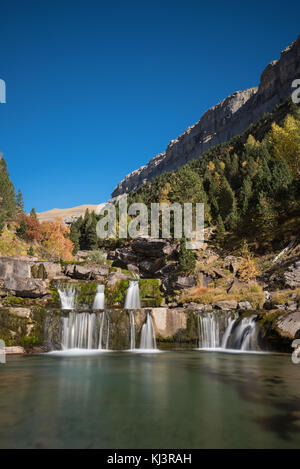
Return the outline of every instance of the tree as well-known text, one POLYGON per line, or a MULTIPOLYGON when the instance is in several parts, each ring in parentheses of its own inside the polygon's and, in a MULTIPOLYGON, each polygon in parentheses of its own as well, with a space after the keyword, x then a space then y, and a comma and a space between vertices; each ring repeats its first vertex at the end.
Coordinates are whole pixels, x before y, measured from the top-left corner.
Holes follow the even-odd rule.
POLYGON ((24 213, 24 205, 23 196, 21 191, 19 188, 16 198, 16 207, 18 214, 23 213, 24 213))
POLYGON ((179 264, 179 269, 181 272, 188 273, 192 273, 195 269, 196 265, 196 261, 195 256, 192 250, 186 248, 186 239, 182 238, 180 242, 179 264))
POLYGON ((4 220, 10 219, 14 217, 16 212, 16 202, 14 186, 9 177, 9 174, 7 170, 7 166, 4 158, 0 156, 0 197, 2 198, 2 202, 0 207, 1 215, 4 220))
POLYGON ((25 240, 27 240, 27 227, 26 220, 25 216, 23 217, 22 218, 20 224, 17 228, 16 231, 17 236, 22 239, 25 240))
POLYGON ((74 247, 73 250, 73 254, 76 254, 80 248, 79 240, 80 238, 80 231, 78 227, 75 223, 72 223, 71 227, 70 228, 70 236, 69 234, 70 239, 72 242, 74 247))
POLYGON ((215 233, 215 238, 218 244, 221 245, 224 243, 225 237, 225 229, 222 217, 220 216, 222 215, 218 215, 217 220, 216 228, 215 233))
POLYGON ((300 122, 290 115, 287 115, 284 121, 283 127, 278 126, 275 122, 273 122, 269 136, 269 142, 272 154, 275 159, 279 159, 281 157, 285 158, 296 180, 300 178, 300 122))
POLYGON ((69 228, 64 224, 61 217, 57 217, 53 222, 43 222, 41 225, 42 241, 42 245, 49 256, 58 260, 72 260, 72 252, 74 247, 72 242, 68 237, 70 232, 69 228))
POLYGON ((36 208, 32 208, 30 212, 30 216, 33 218, 37 219, 37 215, 35 209, 36 208))
POLYGON ((252 194, 252 182, 249 176, 246 176, 243 181, 242 186, 240 192, 239 200, 241 209, 243 215, 246 215, 248 211, 249 202, 251 198, 252 194))

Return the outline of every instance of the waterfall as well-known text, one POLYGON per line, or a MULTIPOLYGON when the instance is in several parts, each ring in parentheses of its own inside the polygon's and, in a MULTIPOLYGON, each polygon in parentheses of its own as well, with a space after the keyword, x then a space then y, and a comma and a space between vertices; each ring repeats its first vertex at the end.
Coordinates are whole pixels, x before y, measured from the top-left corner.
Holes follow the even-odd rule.
POLYGON ((228 348, 236 349, 245 351, 253 350, 257 349, 256 338, 257 333, 256 326, 256 316, 244 317, 233 330, 231 335, 228 341, 228 348))
POLYGON ((147 315, 146 322, 143 324, 141 332, 140 349, 150 349, 152 350, 157 348, 156 345, 155 333, 152 318, 149 312, 147 315))
POLYGON ((130 348, 131 350, 135 350, 135 318, 133 310, 132 312, 131 310, 129 314, 130 322, 130 348))
POLYGON ((127 309, 137 309, 141 307, 139 291, 139 280, 131 280, 129 284, 129 285, 126 296, 124 308, 127 309))
POLYGON ((80 313, 70 312, 68 317, 62 318, 62 350, 75 349, 109 349, 109 317, 105 312, 96 314, 97 313, 80 313), (103 340, 106 333, 105 347, 102 347, 103 340))
POLYGON ((61 309, 64 310, 71 310, 75 308, 76 296, 76 290, 74 285, 70 284, 66 284, 62 285, 57 287, 57 288, 61 302, 61 309))
POLYGON ((220 343, 220 337, 219 322, 216 313, 208 313, 204 315, 200 314, 198 316, 199 342, 199 348, 215 348, 219 347, 220 343))
POLYGON ((237 318, 237 315, 233 315, 235 316, 233 317, 230 316, 228 323, 228 324, 223 335, 221 344, 221 348, 227 348, 227 346, 228 340, 230 336, 234 325, 237 318))
POLYGON ((198 324, 199 348, 210 349, 230 349, 246 351, 257 350, 257 343, 256 338, 257 334, 256 321, 256 316, 251 316, 245 317, 239 321, 239 317, 236 313, 233 317, 230 312, 225 313, 215 312, 211 312, 207 313, 198 313, 198 324))
POLYGON ((105 286, 100 284, 97 287, 97 289, 94 300, 93 305, 93 310, 95 310, 104 309, 105 307, 105 292, 104 294, 105 286))

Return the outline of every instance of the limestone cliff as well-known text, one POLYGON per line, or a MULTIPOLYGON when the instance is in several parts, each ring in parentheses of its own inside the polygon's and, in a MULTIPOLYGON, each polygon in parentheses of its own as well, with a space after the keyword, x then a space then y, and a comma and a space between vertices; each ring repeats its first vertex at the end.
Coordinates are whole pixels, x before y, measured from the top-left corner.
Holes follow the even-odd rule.
POLYGON ((112 197, 134 190, 145 182, 150 180, 164 172, 173 170, 200 156, 205 151, 219 143, 224 142, 246 130, 249 125, 258 121, 264 113, 272 111, 275 106, 288 98, 291 94, 291 85, 293 80, 300 77, 300 34, 296 40, 282 52, 279 60, 272 61, 263 71, 258 88, 254 87, 243 91, 237 91, 218 104, 206 111, 199 121, 188 129, 176 139, 170 142, 165 152, 156 155, 147 164, 127 175, 113 191, 112 197))

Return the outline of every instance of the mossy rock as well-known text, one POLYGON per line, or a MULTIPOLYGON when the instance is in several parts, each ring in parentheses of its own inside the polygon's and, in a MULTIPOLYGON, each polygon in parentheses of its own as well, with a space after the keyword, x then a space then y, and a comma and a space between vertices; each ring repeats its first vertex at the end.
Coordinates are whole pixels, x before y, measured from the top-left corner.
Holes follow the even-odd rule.
POLYGON ((162 293, 160 289, 160 279, 141 279, 139 282, 140 296, 143 307, 158 307, 162 305, 163 299, 162 293))
POLYGON ((126 295, 128 288, 129 284, 129 280, 127 279, 121 279, 116 283, 114 287, 111 287, 107 286, 105 290, 105 295, 106 305, 109 306, 118 306, 123 307, 125 302, 126 295))

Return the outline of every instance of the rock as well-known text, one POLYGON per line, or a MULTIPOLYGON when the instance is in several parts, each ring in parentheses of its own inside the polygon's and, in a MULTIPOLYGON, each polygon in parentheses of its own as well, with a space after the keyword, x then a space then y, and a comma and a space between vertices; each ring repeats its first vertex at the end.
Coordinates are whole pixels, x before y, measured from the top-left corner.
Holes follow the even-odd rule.
POLYGON ((226 277, 225 273, 221 270, 223 269, 217 268, 216 267, 212 269, 212 272, 214 276, 214 278, 222 278, 226 277))
POLYGON ((237 91, 204 113, 199 122, 186 129, 179 137, 171 141, 165 151, 155 156, 144 166, 135 170, 124 178, 113 191, 112 197, 116 197, 134 190, 143 184, 148 183, 155 177, 165 172, 173 170, 196 158, 215 145, 227 141, 231 138, 242 133, 253 123, 257 122, 264 114, 273 110, 276 105, 291 97, 291 82, 300 76, 300 35, 297 40, 284 50, 281 54, 280 59, 272 62, 267 66, 261 75, 261 80, 259 86, 242 91, 237 91))
POLYGON ((213 307, 217 309, 224 310, 233 310, 237 309, 238 304, 237 301, 233 300, 222 300, 224 301, 219 301, 213 304, 213 307))
POLYGON ((25 278, 31 278, 31 270, 32 262, 16 259, 15 258, 1 257, 0 260, 0 279, 4 280, 15 276, 25 278))
POLYGON ((31 274, 33 278, 36 278, 47 279, 51 280, 62 275, 62 268, 60 263, 46 262, 42 262, 44 263, 38 263, 34 264, 31 268, 31 274))
POLYGON ((286 310, 291 311, 296 311, 297 309, 297 303, 293 303, 295 304, 292 304, 286 307, 286 310))
POLYGON ((131 278, 130 274, 127 274, 119 272, 113 272, 109 274, 107 279, 107 283, 106 283, 108 287, 113 287, 121 280, 131 279, 131 278))
POLYGON ((196 286, 196 281, 194 277, 178 276, 176 280, 175 279, 174 288, 177 289, 183 289, 193 287, 195 284, 196 286))
POLYGON ((245 289, 246 285, 244 282, 241 282, 235 278, 234 279, 231 284, 227 291, 227 293, 232 293, 239 292, 241 290, 245 289))
POLYGON ((48 286, 47 282, 39 279, 25 278, 14 276, 4 281, 4 285, 6 289, 11 294, 15 296, 33 298, 39 298, 45 296, 48 292, 48 286))
POLYGON ((251 310, 252 308, 252 307, 251 303, 247 301, 242 301, 244 302, 239 302, 237 306, 239 308, 237 309, 246 310, 251 310))
POLYGON ((9 314, 22 318, 26 318, 29 319, 30 317, 31 312, 29 308, 14 307, 10 307, 8 310, 9 314))
POLYGON ((109 266, 100 264, 98 265, 85 265, 83 266, 79 265, 75 265, 72 275, 72 277, 76 279, 95 280, 101 280, 106 276, 109 274, 109 266))
POLYGON ((235 274, 238 270, 241 263, 240 259, 239 261, 235 256, 226 256, 224 260, 224 267, 229 270, 233 273, 235 274))
POLYGON ((284 335, 290 337, 292 340, 296 334, 299 329, 300 331, 300 311, 296 311, 288 314, 286 314, 279 319, 276 324, 283 334, 284 335))
POLYGON ((75 266, 76 265, 69 264, 64 267, 64 274, 67 276, 72 277, 74 272, 75 266))
POLYGON ((164 265, 164 260, 159 258, 154 261, 146 260, 140 262, 139 265, 140 270, 145 272, 148 273, 154 273, 160 270, 164 265))
POLYGON ((213 278, 214 277, 210 276, 204 272, 200 271, 198 271, 198 279, 201 285, 206 288, 213 280, 213 278))
POLYGON ((297 261, 287 269, 289 270, 287 271, 283 274, 284 281, 284 285, 288 288, 292 288, 292 289, 300 287, 300 261, 297 261))
POLYGON ((187 325, 187 316, 182 311, 173 309, 171 312, 168 308, 152 308, 151 312, 152 314, 154 325, 156 332, 163 337, 170 337, 172 336, 181 329, 185 329, 187 325))
POLYGON ((126 269, 129 264, 133 265, 137 265, 138 261, 138 257, 136 255, 132 250, 125 248, 119 248, 115 250, 114 260, 113 264, 114 266, 118 266, 126 269))
POLYGON ((19 346, 12 346, 10 347, 5 347, 5 352, 7 355, 18 354, 25 354, 25 349, 23 347, 19 346))
POLYGON ((272 304, 272 309, 281 310, 285 310, 286 308, 286 306, 282 304, 272 304))
POLYGON ((139 274, 139 267, 133 264, 128 264, 127 266, 127 270, 133 273, 138 274, 139 274))
POLYGON ((172 255, 175 252, 177 252, 177 244, 172 244, 164 239, 142 238, 138 238, 133 241, 132 246, 132 250, 143 258, 161 258, 172 255))

